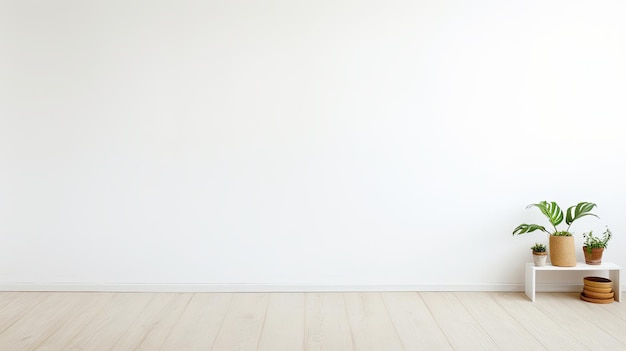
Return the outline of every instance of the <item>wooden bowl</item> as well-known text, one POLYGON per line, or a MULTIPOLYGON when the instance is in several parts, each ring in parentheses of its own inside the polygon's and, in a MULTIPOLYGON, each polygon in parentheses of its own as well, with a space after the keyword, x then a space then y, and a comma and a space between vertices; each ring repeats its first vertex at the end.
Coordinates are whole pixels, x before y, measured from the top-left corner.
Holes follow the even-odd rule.
POLYGON ((613 299, 614 297, 614 292, 606 293, 602 293, 590 291, 587 288, 583 289, 583 295, 586 297, 596 299, 613 299))
POLYGON ((609 293, 613 290, 612 289, 611 287, 605 287, 601 288, 584 285, 584 290, 597 293, 609 293))
POLYGON ((588 297, 586 297, 582 292, 580 295, 580 299, 581 299, 588 302, 603 304, 606 304, 614 302, 614 298, 606 299, 596 299, 588 297))
POLYGON ((612 289, 612 281, 609 279, 601 277, 585 277, 584 280, 584 285, 586 286, 598 288, 604 288, 611 287, 612 289))

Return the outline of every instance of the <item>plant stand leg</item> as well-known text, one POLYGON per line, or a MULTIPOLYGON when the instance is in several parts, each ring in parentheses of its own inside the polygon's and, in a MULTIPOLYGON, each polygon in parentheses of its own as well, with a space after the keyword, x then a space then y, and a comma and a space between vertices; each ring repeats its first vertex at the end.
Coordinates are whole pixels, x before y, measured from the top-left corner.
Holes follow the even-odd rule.
POLYGON ((620 302, 621 298, 621 288, 620 275, 621 269, 616 269, 618 270, 610 270, 609 273, 609 280, 610 278, 613 283, 614 295, 615 302, 616 301, 620 302))
POLYGON ((536 275, 535 273, 536 271, 532 265, 533 264, 528 264, 526 265, 526 269, 525 276, 526 274, 525 285, 525 293, 533 303, 535 300, 535 291, 536 275))

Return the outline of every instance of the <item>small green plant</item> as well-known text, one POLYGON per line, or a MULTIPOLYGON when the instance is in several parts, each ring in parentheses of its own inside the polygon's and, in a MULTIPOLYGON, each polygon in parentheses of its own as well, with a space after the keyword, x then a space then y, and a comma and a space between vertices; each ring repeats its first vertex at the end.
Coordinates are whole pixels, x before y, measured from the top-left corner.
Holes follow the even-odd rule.
POLYGON ((532 253, 546 252, 546 247, 544 244, 536 243, 531 247, 531 250, 534 252, 532 253))
POLYGON ((588 253, 591 254, 593 248, 594 249, 602 248, 606 249, 608 245, 608 241, 612 238, 612 233, 608 227, 603 234, 603 238, 595 237, 594 238, 593 233, 591 230, 588 234, 583 232, 583 236, 585 239, 584 245, 588 253))
POLYGON ((568 231, 574 221, 582 217, 590 215, 592 216, 599 217, 598 216, 590 212, 596 205, 595 203, 587 202, 581 202, 574 206, 569 207, 565 213, 563 212, 556 202, 542 201, 536 204, 529 204, 526 208, 536 207, 540 209, 541 213, 547 217, 551 225, 553 230, 548 230, 543 226, 535 224, 521 224, 514 229, 513 235, 518 235, 539 230, 555 236, 569 236, 573 235, 568 231), (560 230, 556 227, 564 221, 569 226, 564 230, 560 230))

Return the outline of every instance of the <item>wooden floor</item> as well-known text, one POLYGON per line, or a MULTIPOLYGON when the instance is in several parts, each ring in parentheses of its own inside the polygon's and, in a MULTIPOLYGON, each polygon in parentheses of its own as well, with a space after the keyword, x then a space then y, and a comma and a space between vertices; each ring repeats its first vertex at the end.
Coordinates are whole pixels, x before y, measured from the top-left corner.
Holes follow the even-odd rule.
POLYGON ((0 292, 0 350, 52 350, 56 351, 97 350, 289 350, 474 350, 626 350, 626 303, 594 304, 581 301, 575 293, 537 293, 537 302, 531 303, 523 293, 473 292, 295 293, 87 293, 0 292))

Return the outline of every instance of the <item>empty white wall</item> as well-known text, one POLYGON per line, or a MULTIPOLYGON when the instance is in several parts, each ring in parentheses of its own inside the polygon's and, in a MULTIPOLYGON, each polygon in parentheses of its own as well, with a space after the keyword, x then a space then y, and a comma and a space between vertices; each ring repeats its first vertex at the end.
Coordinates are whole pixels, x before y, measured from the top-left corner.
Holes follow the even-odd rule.
POLYGON ((626 4, 622 1, 401 1, 397 0, 345 1, 4 1, 0 1, 0 283, 210 284, 385 285, 505 287, 523 282, 523 263, 531 260, 529 247, 536 241, 548 242, 541 233, 512 238, 511 229, 523 222, 546 223, 537 210, 524 210, 527 203, 553 199, 566 207, 580 201, 596 201, 599 219, 588 217, 572 226, 579 247, 583 232, 611 227, 615 235, 604 258, 626 267, 626 210, 624 119, 626 115, 626 4))

